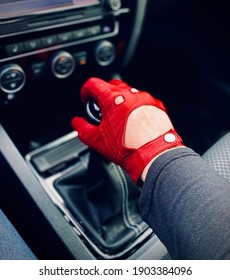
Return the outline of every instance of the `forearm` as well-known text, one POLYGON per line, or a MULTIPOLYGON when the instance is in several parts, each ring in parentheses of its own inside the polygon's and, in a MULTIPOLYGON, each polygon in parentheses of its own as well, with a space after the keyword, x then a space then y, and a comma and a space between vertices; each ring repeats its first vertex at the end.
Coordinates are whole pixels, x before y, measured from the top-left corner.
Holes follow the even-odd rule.
POLYGON ((165 245, 174 259, 229 259, 230 257, 226 252, 230 252, 230 194, 230 186, 228 182, 208 166, 204 162, 202 158, 191 150, 187 148, 182 148, 165 153, 156 159, 151 166, 148 172, 142 191, 140 199, 140 209, 142 217, 152 228, 165 245))

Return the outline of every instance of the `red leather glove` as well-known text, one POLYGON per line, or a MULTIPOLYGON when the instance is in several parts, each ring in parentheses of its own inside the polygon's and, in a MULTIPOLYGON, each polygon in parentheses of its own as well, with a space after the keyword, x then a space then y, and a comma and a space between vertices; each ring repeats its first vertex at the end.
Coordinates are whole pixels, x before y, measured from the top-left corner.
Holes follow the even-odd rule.
POLYGON ((173 129, 153 140, 136 149, 126 147, 124 143, 124 138, 127 120, 131 112, 143 105, 148 105, 155 106, 166 112, 166 110, 162 102, 158 100, 148 93, 136 90, 120 80, 111 80, 110 82, 106 82, 98 78, 90 78, 82 87, 80 94, 83 103, 86 104, 89 99, 94 99, 102 111, 102 119, 100 125, 95 125, 88 122, 85 118, 79 117, 74 117, 72 121, 72 126, 78 133, 79 138, 87 145, 111 161, 119 165, 126 170, 136 184, 143 170, 152 159, 164 151, 173 147, 182 146, 182 140, 173 129))

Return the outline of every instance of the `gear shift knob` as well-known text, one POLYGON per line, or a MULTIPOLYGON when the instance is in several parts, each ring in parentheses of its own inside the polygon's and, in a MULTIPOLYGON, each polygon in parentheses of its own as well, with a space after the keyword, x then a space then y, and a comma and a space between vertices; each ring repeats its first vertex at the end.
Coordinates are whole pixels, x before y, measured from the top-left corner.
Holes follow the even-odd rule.
POLYGON ((99 125, 101 121, 102 115, 101 110, 97 103, 92 99, 90 99, 86 104, 86 112, 91 122, 95 124, 95 125, 99 125))

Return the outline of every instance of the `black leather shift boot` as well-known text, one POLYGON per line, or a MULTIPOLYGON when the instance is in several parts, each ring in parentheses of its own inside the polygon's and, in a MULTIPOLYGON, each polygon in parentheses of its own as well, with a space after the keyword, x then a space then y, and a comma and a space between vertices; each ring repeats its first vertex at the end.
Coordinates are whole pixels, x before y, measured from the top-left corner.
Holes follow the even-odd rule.
POLYGON ((140 217, 138 207, 138 199, 141 191, 134 185, 129 177, 121 168, 99 156, 98 154, 91 152, 88 166, 82 165, 77 169, 55 181, 55 187, 65 201, 66 206, 80 224, 92 242, 96 244, 100 249, 106 253, 113 254, 120 251, 135 240, 147 227, 140 217))

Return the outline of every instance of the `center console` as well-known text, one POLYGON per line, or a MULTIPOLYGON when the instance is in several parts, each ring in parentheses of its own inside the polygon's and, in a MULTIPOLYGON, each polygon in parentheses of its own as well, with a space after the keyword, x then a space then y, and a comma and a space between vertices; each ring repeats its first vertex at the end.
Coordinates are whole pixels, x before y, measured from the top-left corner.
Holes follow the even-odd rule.
POLYGON ((139 213, 138 202, 140 191, 132 182, 128 175, 118 166, 108 161, 93 151, 90 151, 77 137, 76 132, 72 132, 26 155, 26 160, 31 169, 41 183, 53 202, 60 210, 68 222, 69 222, 85 244, 97 258, 110 259, 125 257, 142 244, 147 239, 152 235, 152 231, 142 220, 139 213))
POLYGON ((25 1, 8 1, 1 2, 0 7, 0 115, 2 122, 6 124, 8 131, 19 148, 24 154, 38 146, 54 139, 56 135, 60 136, 71 131, 69 124, 72 117, 83 112, 79 95, 79 91, 82 85, 89 77, 96 76, 108 80, 114 77, 120 77, 134 52, 140 33, 147 1, 115 0, 59 0, 51 1, 37 0, 25 5, 25 1), (20 125, 14 126, 17 119, 20 125), (19 132, 23 130, 23 135, 19 132))
POLYGON ((1 160, 6 169, 13 176, 3 177, 6 184, 12 187, 0 189, 1 195, 14 202, 4 207, 19 231, 40 258, 107 259, 147 258, 160 259, 165 255, 166 251, 151 229, 142 221, 138 208, 138 200, 140 191, 121 168, 101 157, 80 141, 70 125, 73 116, 85 114, 79 95, 79 91, 83 83, 90 77, 95 76, 107 80, 115 77, 120 78, 131 58, 137 44, 144 18, 147 1, 139 0, 63 0, 47 1, 43 0, 29 1, 0 1, 0 130, 1 160), (43 247, 38 245, 46 243, 43 247))

